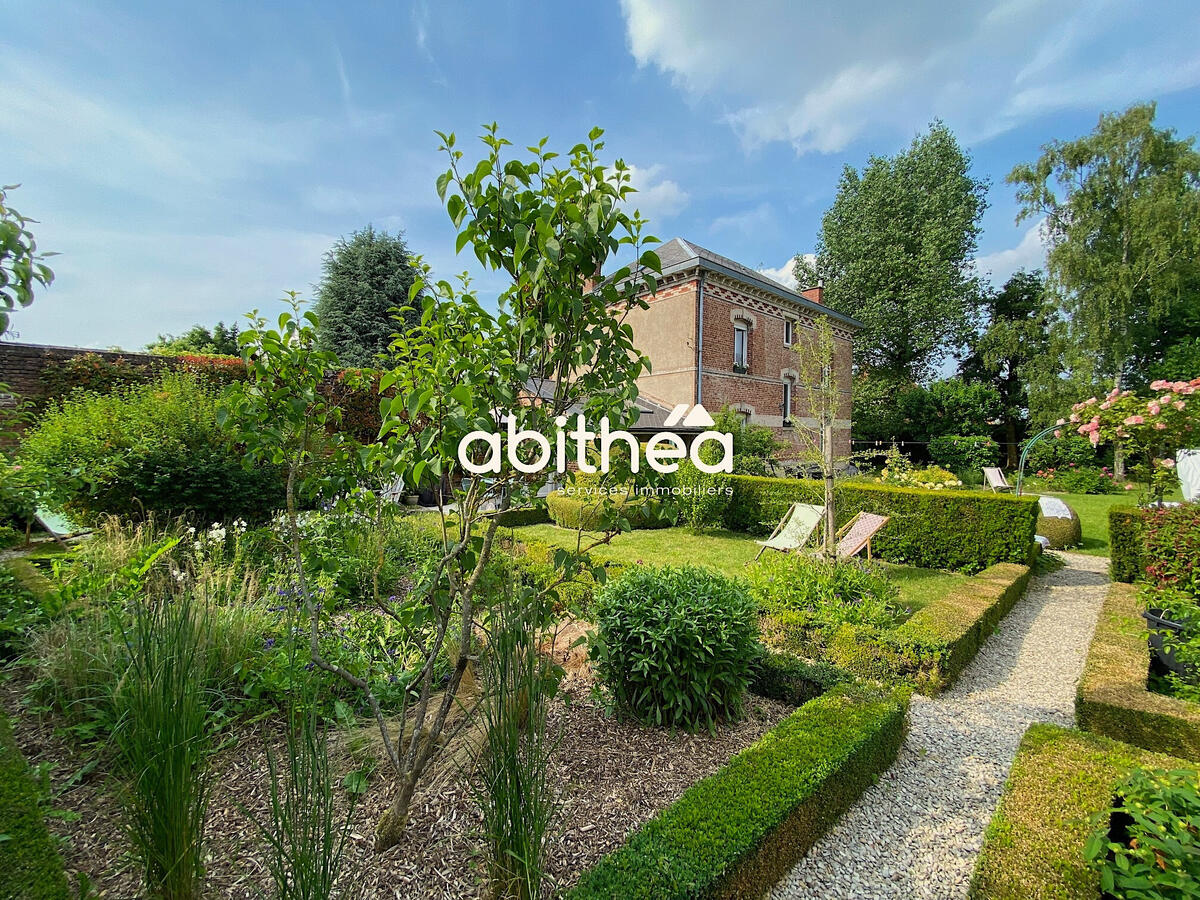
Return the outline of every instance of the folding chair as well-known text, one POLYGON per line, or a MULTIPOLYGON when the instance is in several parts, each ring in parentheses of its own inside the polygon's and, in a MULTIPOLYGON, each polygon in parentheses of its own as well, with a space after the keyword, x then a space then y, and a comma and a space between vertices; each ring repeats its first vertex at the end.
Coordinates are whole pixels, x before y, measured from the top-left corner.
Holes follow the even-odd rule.
POLYGON ((759 541, 760 549, 754 560, 757 560, 766 549, 774 549, 783 552, 789 552, 803 548, 821 521, 825 513, 824 506, 794 503, 789 508, 768 539, 759 541))
POLYGON ((856 555, 865 548, 867 552, 867 558, 871 560, 871 540, 890 521, 890 517, 864 512, 859 512, 837 532, 836 556, 840 559, 847 559, 856 555))
POLYGON ((1013 490, 1013 486, 1008 482, 1002 470, 997 467, 984 467, 982 471, 988 485, 993 492, 1000 492, 1013 490))

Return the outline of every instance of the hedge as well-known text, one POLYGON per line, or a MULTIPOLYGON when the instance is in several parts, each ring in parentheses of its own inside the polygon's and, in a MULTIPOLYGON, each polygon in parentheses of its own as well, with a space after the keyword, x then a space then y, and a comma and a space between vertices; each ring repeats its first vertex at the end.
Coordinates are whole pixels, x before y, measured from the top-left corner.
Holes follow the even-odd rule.
MULTIPOLYGON (((556 491, 546 498, 549 517, 557 526, 573 529, 582 527, 586 529, 597 529, 602 525, 601 518, 605 511, 605 505, 556 491)), ((660 502, 652 498, 636 498, 631 500, 623 498, 614 498, 614 503, 619 507, 633 529, 650 529, 671 527, 675 523, 670 519, 659 516, 660 502)))
MULTIPOLYGON (((836 486, 839 527, 861 510, 890 516, 892 521, 873 539, 873 554, 891 562, 974 573, 1000 562, 1027 564, 1032 561, 1038 506, 1036 498, 965 491, 938 491, 843 481, 836 486)), ((823 503, 824 485, 818 480, 723 475, 733 494, 724 507, 723 522, 726 528, 751 533, 770 533, 792 502, 823 503)))
POLYGON ((1111 803, 1116 786, 1134 768, 1147 766, 1177 769, 1188 765, 1180 760, 1151 753, 1122 743, 1049 724, 1034 724, 1027 730, 1020 745, 998 807, 985 834, 969 893, 971 900, 1028 900, 1032 898, 1055 898, 1059 900, 1096 900, 1100 895, 1099 874, 1085 863, 1084 844, 1111 803))
POLYGON ((1114 581, 1129 583, 1144 575, 1145 567, 1142 530, 1146 511, 1135 507, 1125 506, 1112 506, 1109 511, 1110 575, 1114 581))
POLYGON ((55 841, 46 828, 39 805, 38 789, 28 773, 28 767, 14 742, 10 721, 0 712, 0 827, 6 838, 0 841, 0 900, 63 900, 72 896, 55 841))
POLYGON ((567 896, 573 900, 708 898, 738 898, 764 896, 894 760, 903 739, 907 698, 903 692, 886 692, 858 685, 843 685, 805 704, 753 745, 738 753, 724 768, 692 786, 676 802, 646 823, 619 849, 603 858, 567 896))
POLYGON ((976 655, 978 649, 1024 593, 1032 572, 1028 566, 1005 563, 996 565, 975 576, 969 585, 929 603, 895 628, 887 629, 864 625, 845 624, 829 633, 790 632, 785 624, 766 628, 771 642, 786 652, 802 656, 816 656, 841 669, 869 679, 910 683, 921 693, 935 694, 948 687, 976 655))
POLYGON ((550 519, 548 508, 544 502, 537 502, 532 505, 508 510, 496 516, 499 527, 511 528, 548 523, 550 519))
POLYGON ((799 706, 825 693, 838 684, 853 681, 853 676, 827 663, 809 661, 792 655, 765 649, 754 670, 749 690, 760 696, 799 706))
POLYGON ((1080 726, 1090 731, 1145 748, 1191 759, 1200 759, 1200 704, 1152 692, 1147 689, 1149 667, 1148 628, 1142 616, 1134 587, 1118 583, 1111 585, 1098 620, 1076 696, 1076 715, 1080 726))

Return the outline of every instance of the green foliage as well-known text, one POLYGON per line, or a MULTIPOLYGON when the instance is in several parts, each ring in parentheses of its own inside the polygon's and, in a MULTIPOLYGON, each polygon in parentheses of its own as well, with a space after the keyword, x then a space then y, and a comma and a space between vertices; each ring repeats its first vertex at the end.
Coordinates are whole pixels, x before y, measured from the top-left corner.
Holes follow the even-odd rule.
MULTIPOLYGON (((735 410, 724 407, 713 416, 714 421, 713 430, 730 434, 732 439, 734 473, 748 475, 769 475, 775 472, 774 460, 777 452, 784 446, 776 439, 772 430, 764 426, 745 423, 735 410)), ((717 449, 709 444, 703 451, 715 454, 717 449)), ((714 459, 707 459, 708 464, 714 459)))
POLYGON ((775 651, 764 647, 755 665, 749 689, 754 694, 794 705, 799 706, 825 693, 836 685, 853 681, 852 676, 826 663, 809 661, 793 655, 775 651))
POLYGON ((567 896, 572 900, 683 900, 687 898, 755 897, 765 895, 894 760, 903 738, 906 696, 841 684, 801 707, 755 744, 737 754, 723 769, 690 787, 681 798, 637 830, 620 849, 602 859, 567 896))
POLYGON ((803 285, 823 278, 829 305, 864 322, 867 328, 855 338, 855 362, 860 370, 868 369, 913 383, 930 375, 945 352, 964 338, 977 303, 978 285, 969 263, 976 249, 987 184, 970 176, 970 160, 945 124, 934 122, 927 133, 917 136, 908 149, 891 158, 873 156, 861 173, 850 167, 844 169, 834 203, 823 218, 814 271, 798 263, 795 277, 803 285))
POLYGON ((914 467, 910 459, 893 446, 885 455, 884 464, 875 480, 878 483, 896 487, 923 488, 927 490, 941 490, 962 487, 962 481, 954 472, 935 466, 919 469, 914 467))
POLYGON ((0 712, 0 822, 4 832, 0 840, 0 896, 8 900, 68 900, 74 896, 70 890, 55 840, 46 828, 40 804, 40 792, 13 738, 11 722, 0 712))
POLYGON ((1087 466, 1076 466, 1069 464, 1063 468, 1038 469, 1034 476, 1040 479, 1047 490, 1072 494, 1101 495, 1122 493, 1123 486, 1107 468, 1103 469, 1087 466))
POLYGON ((712 730, 719 719, 738 718, 756 654, 757 624, 754 605, 743 585, 707 569, 689 566, 656 568, 635 565, 598 593, 595 606, 597 633, 590 650, 598 674, 620 712, 644 722, 694 730, 703 726, 712 730))
POLYGON ((1169 900, 1200 897, 1200 773, 1193 769, 1161 770, 1136 769, 1117 789, 1114 805, 1108 811, 1113 819, 1090 837, 1084 850, 1088 862, 1099 871, 1101 890, 1124 900, 1169 900))
POLYGON ((28 225, 37 221, 23 216, 9 205, 8 193, 20 185, 0 185, 0 336, 8 330, 12 313, 32 304, 35 287, 48 288, 54 279, 54 273, 43 261, 55 253, 39 252, 35 239, 28 225))
POLYGON ((157 340, 147 345, 147 350, 158 355, 170 356, 188 354, 214 355, 236 357, 240 355, 238 340, 239 330, 236 324, 227 325, 220 321, 211 329, 197 324, 181 335, 159 335, 157 340))
POLYGON ((934 382, 927 387, 897 379, 883 373, 859 374, 855 381, 853 398, 854 408, 853 428, 855 439, 881 442, 902 441, 920 442, 933 440, 943 436, 988 434, 991 430, 991 422, 1002 415, 1003 405, 1000 393, 990 384, 953 378, 934 382))
POLYGON ((1191 759, 1200 759, 1200 705, 1148 690, 1147 624, 1142 617, 1136 591, 1131 585, 1112 584, 1100 614, 1077 691, 1076 716, 1081 728, 1138 746, 1191 759))
MULTIPOLYGON (((889 561, 929 568, 976 572, 998 561, 1027 562, 1031 555, 1037 514, 1036 499, 951 490, 933 491, 845 481, 837 486, 841 496, 838 527, 860 510, 889 516, 893 519, 873 540, 874 555, 889 561)), ((724 476, 721 482, 734 492, 725 505, 723 524, 730 529, 757 534, 769 533, 792 502, 822 503, 823 485, 811 480, 724 476)))
POLYGON ((1171 508, 1151 509, 1144 516, 1142 533, 1146 576, 1155 584, 1169 587, 1200 598, 1200 504, 1190 503, 1171 508))
POLYGON ((315 311, 319 321, 319 341, 322 349, 333 353, 348 366, 373 367, 390 344, 393 333, 411 327, 417 319, 409 292, 421 276, 401 232, 390 234, 368 226, 346 238, 340 238, 325 255, 315 311))
POLYGON ((985 467, 997 466, 999 459, 999 445, 987 435, 961 436, 953 435, 935 437, 930 443, 929 449, 930 456, 934 463, 954 473, 977 472, 985 467))
POLYGON ((13 560, 0 565, 0 659, 7 659, 20 655, 27 644, 33 629, 48 619, 40 597, 31 590, 24 578, 18 576, 17 571, 33 569, 27 561, 13 560))
POLYGON ((896 604, 900 589, 888 580, 886 573, 880 565, 857 559, 838 561, 800 554, 770 552, 754 563, 748 574, 751 593, 761 613, 798 630, 815 630, 834 629, 844 624, 884 627, 894 624, 899 612, 896 604))
POLYGON ((166 374, 154 383, 120 389, 108 394, 81 393, 51 406, 22 442, 21 461, 36 484, 46 485, 47 498, 91 519, 107 513, 138 519, 151 513, 194 515, 205 522, 241 517, 261 521, 283 500, 281 471, 267 460, 247 468, 242 465, 243 446, 220 427, 217 395, 213 389, 184 374, 166 374))
POLYGON ((1178 768, 1185 765, 1181 760, 1147 752, 1116 741, 1046 723, 1035 723, 1028 728, 1019 746, 998 807, 986 831, 968 895, 975 900, 1028 900, 1032 898, 1054 898, 1058 900, 1095 900, 1102 895, 1099 873, 1088 862, 1084 850, 1098 820, 1112 802, 1114 790, 1135 766, 1178 768))
POLYGON ((581 496, 571 496, 561 491, 557 491, 546 497, 546 506, 550 519, 557 525, 564 528, 603 531, 625 519, 630 529, 662 528, 671 527, 675 523, 669 515, 671 508, 664 508, 664 504, 654 497, 642 496, 630 498, 626 493, 602 500, 581 496))
POLYGON ((132 611, 132 626, 126 639, 130 665, 116 699, 117 724, 112 737, 118 762, 128 781, 123 803, 130 840, 150 895, 168 900, 184 900, 200 896, 204 854, 204 834, 211 780, 210 710, 201 661, 203 642, 202 623, 188 600, 143 603, 139 598, 132 611))
POLYGON ((1103 460, 1088 439, 1064 429, 1060 436, 1044 438, 1035 445, 1026 458, 1026 472, 1032 471, 1078 467, 1094 467, 1103 460))
POLYGON ((1109 511, 1110 574, 1114 581, 1127 583, 1135 581, 1144 575, 1145 561, 1142 535, 1146 511, 1135 507, 1114 506, 1109 511))
POLYGON ((1049 248, 1047 267, 1058 314, 1073 343, 1087 355, 1092 380, 1110 380, 1127 373, 1131 358, 1154 332, 1171 329, 1172 311, 1183 302, 1182 288, 1195 276, 1200 237, 1193 224, 1200 218, 1200 157, 1191 138, 1179 139, 1173 130, 1154 128, 1156 105, 1136 104, 1124 112, 1102 115, 1094 132, 1076 140, 1049 142, 1037 162, 1016 166, 1006 179, 1017 187, 1017 199, 1022 207, 1019 219, 1040 219, 1049 248))

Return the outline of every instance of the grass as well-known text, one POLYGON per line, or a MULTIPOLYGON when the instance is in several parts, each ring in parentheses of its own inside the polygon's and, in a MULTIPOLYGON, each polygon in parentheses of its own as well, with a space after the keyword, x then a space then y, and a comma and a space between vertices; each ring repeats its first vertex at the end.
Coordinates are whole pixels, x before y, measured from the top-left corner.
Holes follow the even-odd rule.
MULTIPOLYGON (((1111 507, 1118 505, 1134 506, 1143 498, 1144 492, 1139 489, 1116 494, 1091 495, 1042 491, 1030 491, 1061 499, 1079 515, 1082 533, 1082 544, 1076 551, 1089 555, 1109 556, 1108 513, 1111 507)), ((1177 501, 1183 499, 1180 490, 1176 487, 1165 499, 1177 501)))
MULTIPOLYGON (((597 562, 612 562, 624 564, 642 563, 656 566, 690 564, 704 565, 732 577, 743 577, 748 563, 754 559, 760 548, 753 537, 736 532, 720 530, 694 531, 682 528, 639 530, 617 535, 609 545, 596 548, 591 554, 597 562)), ((971 576, 935 570, 887 564, 889 578, 900 587, 900 605, 914 612, 957 588, 971 584, 971 576)), ((575 547, 576 531, 549 524, 540 524, 513 529, 517 539, 533 540, 559 547, 575 547)), ((585 543, 600 536, 584 532, 585 543)))

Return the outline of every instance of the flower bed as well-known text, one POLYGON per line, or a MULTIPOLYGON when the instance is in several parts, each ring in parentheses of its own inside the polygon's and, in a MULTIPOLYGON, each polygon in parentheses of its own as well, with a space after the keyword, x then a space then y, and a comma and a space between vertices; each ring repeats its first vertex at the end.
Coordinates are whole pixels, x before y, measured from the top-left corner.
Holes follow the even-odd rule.
POLYGON ((1137 766, 1176 768, 1186 765, 1177 759, 1147 752, 1126 744, 1048 724, 1030 726, 1020 746, 998 808, 988 828, 969 892, 972 900, 1026 900, 1033 897, 1066 900, 1096 900, 1100 895, 1100 874, 1086 863, 1084 845, 1111 802, 1115 787, 1137 766))
POLYGON ((1186 701, 1151 692, 1147 687, 1149 664, 1146 621, 1141 617, 1135 589, 1129 585, 1113 584, 1101 611, 1077 693, 1076 712, 1080 726, 1090 731, 1153 750, 1200 760, 1200 703, 1186 701))

